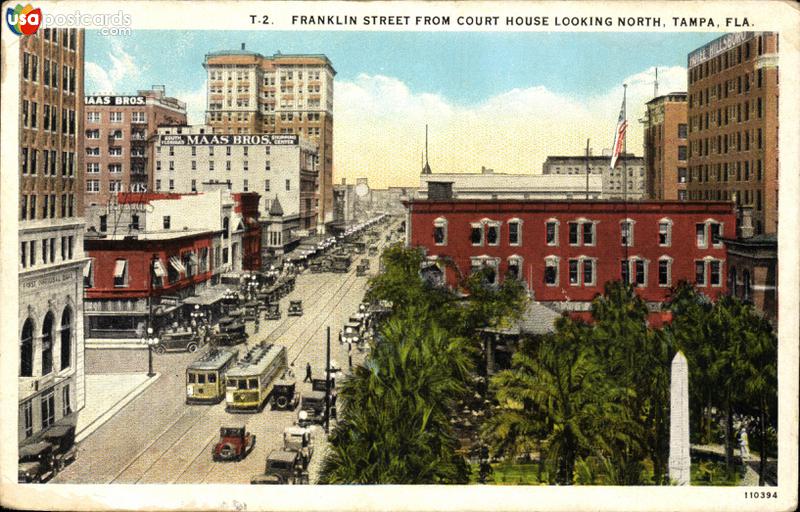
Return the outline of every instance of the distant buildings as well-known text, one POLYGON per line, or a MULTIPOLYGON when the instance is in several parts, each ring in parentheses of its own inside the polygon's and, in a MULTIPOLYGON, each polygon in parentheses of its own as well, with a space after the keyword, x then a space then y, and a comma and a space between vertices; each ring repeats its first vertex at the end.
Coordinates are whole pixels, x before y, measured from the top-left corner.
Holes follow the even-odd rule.
POLYGON ((687 92, 677 92, 657 97, 647 102, 647 111, 644 128, 646 183, 646 198, 653 200, 687 200, 688 160, 687 139, 688 135, 687 114, 687 92))
POLYGON ((688 117, 689 171, 687 187, 689 200, 733 201, 738 206, 752 207, 755 234, 772 234, 777 232, 778 212, 778 70, 779 34, 766 32, 739 32, 725 35, 691 52, 688 57, 688 117))
MULTIPOLYGON (((579 178, 584 179, 584 189, 587 170, 587 160, 591 176, 599 176, 601 180, 601 187, 600 196, 590 198, 639 200, 644 197, 646 179, 643 158, 626 154, 620 156, 614 169, 609 168, 610 157, 604 156, 548 156, 543 166, 543 175, 548 176, 543 183, 547 183, 555 175, 564 176, 579 182, 579 178), (627 183, 627 194, 623 193, 623 185, 627 183), (627 178, 623 178, 623 172, 627 172, 627 178)), ((571 190, 570 185, 550 181, 552 187, 556 190, 571 190)), ((570 197, 585 198, 572 192, 570 197)))
MULTIPOLYGON (((428 197, 428 182, 451 182, 454 198, 465 199, 495 200, 510 199, 520 200, 527 199, 584 199, 587 195, 591 199, 603 199, 602 180, 598 175, 589 175, 588 186, 585 171, 580 175, 563 175, 553 176, 529 174, 512 174, 498 173, 484 167, 480 173, 429 173, 423 172, 420 176, 420 188, 413 192, 415 198, 424 199, 428 197)), ((607 168, 609 159, 604 159, 607 168)))
POLYGON ((85 403, 82 275, 86 261, 83 250, 83 157, 84 31, 74 29, 42 29, 17 40, 21 72, 19 78, 19 201, 18 205, 19 269, 19 301, 17 334, 19 355, 18 397, 19 401, 18 439, 21 444, 32 442, 53 425, 74 424, 85 403))
POLYGON ((208 78, 206 123, 212 127, 215 133, 238 134, 293 134, 310 139, 317 146, 319 158, 319 178, 315 208, 318 214, 318 224, 321 229, 333 220, 333 95, 335 70, 326 55, 286 55, 278 53, 268 56, 245 50, 243 43, 241 50, 211 52, 206 55, 204 63, 208 78))
POLYGON ((726 250, 723 238, 735 230, 734 208, 731 204, 698 202, 509 200, 440 199, 416 199, 408 201, 407 240, 410 247, 423 247, 430 263, 436 266, 444 281, 451 285, 473 272, 486 268, 490 270, 488 285, 495 285, 506 279, 520 279, 532 295, 533 299, 560 310, 587 311, 593 297, 602 293, 605 283, 612 280, 628 281, 635 285, 637 293, 657 311, 667 298, 671 287, 684 280, 695 284, 699 291, 713 299, 726 292, 726 250))
POLYGON ((156 128, 163 125, 186 124, 186 104, 176 99, 166 96, 163 87, 150 90, 141 90, 135 95, 94 95, 85 97, 86 123, 85 136, 86 205, 104 205, 119 192, 145 192, 153 190, 153 146, 152 141, 156 128))
POLYGON ((402 215, 406 212, 402 202, 417 189, 410 187, 388 187, 384 189, 369 188, 367 178, 358 178, 356 184, 347 184, 344 178, 341 184, 334 185, 334 229, 345 229, 348 224, 363 221, 374 217, 380 213, 392 215, 402 215))

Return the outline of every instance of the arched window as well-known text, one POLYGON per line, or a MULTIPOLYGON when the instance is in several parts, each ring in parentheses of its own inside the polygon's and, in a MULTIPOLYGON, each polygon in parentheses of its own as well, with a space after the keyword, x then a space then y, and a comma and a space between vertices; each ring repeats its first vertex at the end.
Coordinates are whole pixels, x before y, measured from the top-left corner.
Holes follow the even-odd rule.
POLYGON ((54 318, 53 312, 48 312, 43 322, 42 329, 42 376, 45 376, 52 372, 53 368, 53 340, 54 318))
POLYGON ((60 369, 63 370, 70 367, 71 363, 71 337, 72 327, 71 323, 72 319, 71 308, 67 305, 62 315, 60 331, 60 369))
POLYGON ((33 366, 33 339, 34 329, 32 320, 27 317, 22 329, 20 351, 20 377, 28 377, 32 376, 33 366))

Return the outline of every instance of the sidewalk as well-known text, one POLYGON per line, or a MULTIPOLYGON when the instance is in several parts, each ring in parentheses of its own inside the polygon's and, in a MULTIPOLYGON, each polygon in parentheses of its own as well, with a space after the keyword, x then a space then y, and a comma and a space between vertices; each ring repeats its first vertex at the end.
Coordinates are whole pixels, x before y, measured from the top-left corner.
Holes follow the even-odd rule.
POLYGON ((79 414, 76 429, 76 442, 80 442, 100 427, 126 405, 143 392, 161 376, 157 372, 152 378, 143 373, 118 373, 114 374, 89 374, 85 375, 86 395, 86 404, 79 414))

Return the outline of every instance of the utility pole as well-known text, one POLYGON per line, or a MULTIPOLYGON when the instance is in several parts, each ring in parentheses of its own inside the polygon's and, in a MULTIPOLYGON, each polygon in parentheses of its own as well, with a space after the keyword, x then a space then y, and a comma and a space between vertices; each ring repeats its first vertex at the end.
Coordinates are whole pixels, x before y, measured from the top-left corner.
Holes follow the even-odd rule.
POLYGON ((327 342, 326 343, 326 381, 325 404, 326 411, 325 414, 325 432, 329 433, 330 411, 330 362, 330 326, 327 326, 326 331, 327 342))

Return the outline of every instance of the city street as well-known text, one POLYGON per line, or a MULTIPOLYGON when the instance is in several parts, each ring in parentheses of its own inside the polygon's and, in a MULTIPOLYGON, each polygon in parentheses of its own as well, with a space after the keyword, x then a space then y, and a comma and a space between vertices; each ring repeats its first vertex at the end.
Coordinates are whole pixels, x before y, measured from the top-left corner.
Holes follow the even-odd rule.
MULTIPOLYGON (((293 424, 297 417, 297 411, 271 411, 268 405, 262 412, 250 414, 233 414, 226 412, 224 402, 216 405, 185 405, 185 368, 199 356, 187 353, 167 354, 154 356, 155 371, 161 373, 161 378, 80 444, 77 460, 58 475, 53 483, 249 483, 250 477, 263 472, 267 454, 272 450, 282 448, 282 429, 293 424), (241 462, 213 462, 211 452, 222 426, 245 427, 258 437, 254 450, 241 462)), ((307 361, 311 363, 314 377, 322 377, 325 364, 326 326, 331 327, 331 357, 347 372, 347 347, 339 344, 337 334, 350 315, 356 312, 365 292, 368 276, 355 276, 356 262, 365 256, 356 255, 351 270, 345 274, 304 272, 298 276, 295 289, 280 301, 282 320, 260 322, 257 333, 254 323, 248 323, 249 347, 263 340, 287 346, 289 363, 293 365, 300 393, 310 391, 312 385, 302 382, 307 361), (303 300, 304 313, 303 317, 286 317, 289 300, 303 300)), ((323 431, 315 426, 316 450, 311 462, 310 476, 313 483, 324 452, 323 431)), ((132 359, 147 357, 143 351, 129 351, 121 357, 130 359, 132 368, 141 368, 141 363, 132 359)), ((378 266, 378 257, 372 257, 370 265, 373 273, 378 266)), ((353 348, 355 361, 364 358, 353 348)), ((247 349, 240 345, 240 357, 247 349)))

